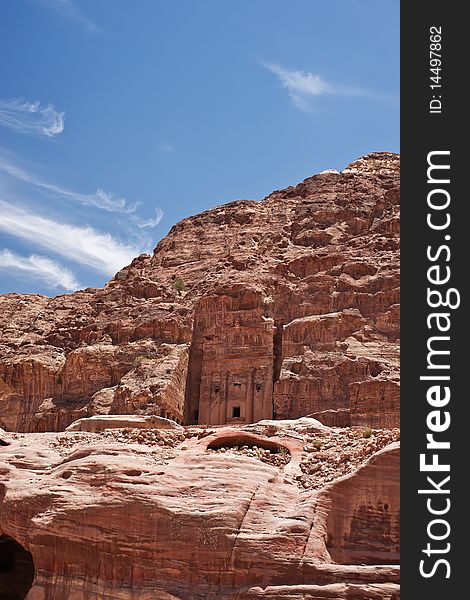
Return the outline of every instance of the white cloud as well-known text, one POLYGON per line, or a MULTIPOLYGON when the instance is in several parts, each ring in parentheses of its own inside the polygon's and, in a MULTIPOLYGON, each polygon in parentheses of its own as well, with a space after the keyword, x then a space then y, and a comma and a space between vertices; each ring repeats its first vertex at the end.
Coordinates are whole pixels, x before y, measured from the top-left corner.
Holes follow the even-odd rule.
POLYGON ((289 70, 276 63, 269 63, 261 62, 263 66, 278 77, 282 85, 287 91, 295 106, 301 110, 308 112, 314 110, 314 99, 326 95, 361 97, 388 102, 396 102, 396 98, 359 87, 328 83, 317 74, 306 72, 299 70, 289 70))
POLYGON ((0 230, 27 241, 63 257, 93 269, 98 272, 107 275, 113 275, 132 261, 135 256, 144 250, 139 246, 124 244, 117 240, 110 233, 102 233, 89 226, 81 227, 69 224, 57 222, 15 206, 11 203, 0 200, 0 230))
POLYGON ((26 183, 33 185, 39 188, 57 195, 80 203, 84 205, 93 206, 109 212, 131 213, 136 210, 137 204, 128 207, 125 199, 116 197, 112 194, 99 189, 93 194, 85 194, 77 192, 43 180, 35 175, 28 172, 23 168, 12 162, 0 154, 0 170, 8 175, 26 183))
POLYGON ((153 228, 157 226, 161 221, 164 215, 164 213, 161 209, 157 208, 156 211, 156 217, 152 219, 145 220, 139 219, 136 221, 138 226, 141 228, 153 228))
POLYGON ((90 33, 101 33, 99 27, 86 17, 83 14, 75 3, 70 0, 40 0, 41 4, 49 8, 64 18, 70 21, 75 22, 81 25, 90 33))
POLYGON ((301 110, 312 110, 311 101, 313 97, 317 97, 332 92, 331 86, 327 83, 317 74, 307 73, 297 70, 292 71, 284 68, 278 64, 270 63, 262 63, 264 67, 276 75, 287 90, 294 104, 301 110))
POLYGON ((52 138, 61 133, 64 129, 64 112, 58 112, 53 105, 42 106, 38 101, 34 102, 28 102, 20 98, 21 99, 0 100, 0 125, 7 127, 18 132, 33 135, 40 135, 52 138))
POLYGON ((19 272, 27 279, 39 280, 44 282, 47 286, 54 287, 60 287, 68 291, 74 291, 80 287, 80 285, 71 271, 58 263, 46 257, 33 254, 28 257, 23 257, 13 253, 9 249, 4 249, 0 251, 0 270, 12 271, 15 273, 19 272))

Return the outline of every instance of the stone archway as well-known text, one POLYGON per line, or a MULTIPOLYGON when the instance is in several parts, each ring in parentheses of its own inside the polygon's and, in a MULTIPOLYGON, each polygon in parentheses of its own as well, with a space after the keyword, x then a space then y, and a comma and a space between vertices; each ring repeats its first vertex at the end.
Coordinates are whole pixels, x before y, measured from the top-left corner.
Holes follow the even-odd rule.
POLYGON ((0 535, 0 600, 24 600, 32 586, 34 578, 34 564, 31 554, 11 537, 4 535, 0 535))

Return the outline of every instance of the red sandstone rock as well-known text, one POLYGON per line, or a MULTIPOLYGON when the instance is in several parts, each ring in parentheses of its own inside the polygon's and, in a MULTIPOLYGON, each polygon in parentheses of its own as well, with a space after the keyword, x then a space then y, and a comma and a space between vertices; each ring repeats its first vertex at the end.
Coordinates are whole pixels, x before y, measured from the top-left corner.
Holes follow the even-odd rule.
MULTIPOLYGON (((278 425, 275 436, 265 437, 261 432, 270 426, 269 422, 241 429, 218 428, 212 432, 195 427, 172 431, 133 430, 134 440, 119 441, 128 429, 93 433, 69 431, 64 433, 24 434, 0 432, 0 463, 0 541, 5 544, 15 541, 31 553, 34 560, 34 581, 27 600, 80 600, 249 599, 261 597, 281 599, 319 598, 398 599, 398 449, 395 443, 376 453, 362 440, 362 462, 347 475, 317 489, 300 485, 301 463, 312 454, 305 450, 310 435, 322 434, 325 444, 340 434, 360 442, 355 430, 330 430, 312 420, 302 420, 278 425), (274 464, 264 462, 243 449, 248 446, 275 452, 283 448, 290 460, 274 464), (158 436, 157 442, 148 443, 141 435, 158 436)), ((325 464, 340 474, 333 453, 325 464)), ((17 577, 29 575, 23 566, 17 565, 17 577)))
POLYGON ((152 429, 174 429, 179 427, 175 422, 161 417, 153 416, 119 415, 102 415, 79 419, 66 428, 66 431, 85 431, 94 433, 103 431, 107 429, 137 428, 152 429))
POLYGON ((0 474, 0 594, 15 592, 29 600, 252 600, 259 598, 282 600, 398 600, 399 523, 398 444, 399 402, 399 164, 397 154, 374 153, 353 163, 341 173, 326 171, 259 201, 235 201, 181 221, 158 244, 152 256, 140 255, 104 287, 51 298, 11 293, 0 297, 0 474), (165 418, 204 425, 181 427, 165 418), (1 560, 16 564, 7 576, 1 560))
POLYGON ((106 413, 156 414, 191 423, 240 423, 275 417, 289 418, 312 414, 329 424, 345 425, 354 424, 394 427, 398 426, 399 250, 399 156, 388 153, 373 153, 353 163, 341 173, 326 171, 284 190, 276 191, 262 201, 236 201, 178 222, 156 247, 153 256, 141 255, 102 289, 89 289, 53 298, 31 295, 9 294, 0 297, 0 425, 9 430, 30 431, 62 430, 77 418, 106 413))

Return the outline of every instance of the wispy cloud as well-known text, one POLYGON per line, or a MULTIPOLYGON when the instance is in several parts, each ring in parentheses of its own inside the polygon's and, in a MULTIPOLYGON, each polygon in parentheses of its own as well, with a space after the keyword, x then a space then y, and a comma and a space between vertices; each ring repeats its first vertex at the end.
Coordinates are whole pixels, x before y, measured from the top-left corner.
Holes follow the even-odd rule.
POLYGON ((50 9, 60 16, 72 22, 75 22, 81 25, 89 33, 102 33, 99 27, 84 15, 77 5, 71 0, 38 0, 41 4, 50 9))
POLYGON ((55 288, 60 287, 67 291, 74 291, 78 289, 80 285, 71 271, 57 262, 46 257, 34 254, 27 257, 22 257, 6 249, 0 251, 0 270, 18 272, 26 279, 38 280, 43 282, 48 286, 55 288))
POLYGON ((63 198, 77 202, 83 205, 93 206, 109 212, 130 213, 135 212, 137 204, 128 207, 125 198, 115 197, 112 193, 108 193, 101 189, 97 189, 94 194, 83 194, 46 181, 32 173, 28 172, 22 167, 8 159, 0 153, 0 170, 10 176, 39 188, 57 195, 63 198))
POLYGON ((8 202, 0 200, 0 230, 75 262, 91 268, 100 273, 107 275, 113 275, 119 270, 131 262, 134 257, 142 252, 143 248, 133 245, 121 243, 110 234, 97 231, 90 226, 80 227, 71 224, 61 223, 15 206, 8 202))
POLYGON ((164 215, 164 213, 161 209, 157 208, 156 210, 156 214, 155 218, 146 220, 141 219, 137 219, 136 224, 141 228, 153 228, 157 226, 161 221, 164 215))
POLYGON ((20 98, 14 99, 0 100, 0 125, 4 126, 20 133, 31 135, 38 135, 53 138, 64 131, 64 117, 65 113, 57 111, 51 103, 46 106, 42 106, 39 101, 32 102, 28 102, 20 98))
POLYGON ((321 78, 319 74, 306 73, 299 70, 288 70, 275 63, 264 63, 263 61, 262 65, 277 76, 284 88, 286 88, 289 95, 295 106, 301 110, 308 111, 312 109, 312 99, 325 94, 332 93, 332 90, 329 84, 321 78))
POLYGON ((361 97, 384 101, 394 100, 386 95, 362 88, 358 87, 330 83, 326 81, 318 74, 297 70, 289 70, 276 63, 270 63, 262 62, 261 64, 268 70, 277 76, 283 86, 287 91, 294 105, 301 110, 307 112, 314 110, 314 100, 321 96, 329 95, 361 97))

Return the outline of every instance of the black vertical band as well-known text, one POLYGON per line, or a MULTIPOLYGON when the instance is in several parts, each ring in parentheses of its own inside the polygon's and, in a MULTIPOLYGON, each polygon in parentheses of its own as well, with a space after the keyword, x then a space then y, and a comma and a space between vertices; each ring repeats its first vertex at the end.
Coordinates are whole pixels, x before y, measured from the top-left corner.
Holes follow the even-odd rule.
POLYGON ((470 529, 465 510, 468 504, 466 488, 470 442, 466 418, 469 393, 466 387, 466 373, 470 373, 466 350, 469 327, 466 312, 466 281, 470 256, 467 241, 470 237, 466 216, 470 198, 464 181, 469 171, 463 141, 469 128, 464 91, 468 78, 468 56, 466 26, 457 3, 431 0, 424 3, 401 2, 401 84, 402 276, 401 368, 402 386, 401 406, 402 472, 401 482, 402 530, 401 558, 402 570, 402 597, 406 600, 425 599, 460 598, 468 561, 464 544, 470 529))

